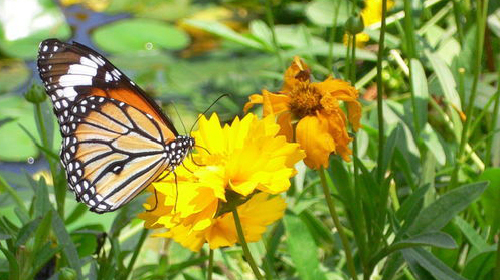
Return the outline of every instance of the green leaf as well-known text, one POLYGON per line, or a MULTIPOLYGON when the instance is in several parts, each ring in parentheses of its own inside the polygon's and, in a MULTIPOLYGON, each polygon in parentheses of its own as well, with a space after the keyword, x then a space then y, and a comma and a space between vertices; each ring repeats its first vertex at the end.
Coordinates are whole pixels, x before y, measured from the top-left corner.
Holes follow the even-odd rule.
POLYGON ((429 232, 418 235, 413 236, 390 245, 390 247, 413 247, 417 245, 421 245, 437 247, 441 248, 454 249, 458 247, 456 243, 451 236, 445 233, 441 232, 429 232))
MULTIPOLYGON (((461 276, 454 271, 443 263, 429 252, 421 248, 414 248, 412 249, 406 249, 402 251, 403 255, 407 262, 417 264, 422 268, 429 272, 435 279, 444 280, 467 280, 461 276)), ((422 279, 430 279, 428 276, 422 279)), ((413 267, 411 264, 410 266, 413 271, 413 267)))
POLYGON ((425 53, 431 64, 437 76, 442 89, 444 93, 446 99, 449 103, 453 104, 456 109, 462 111, 462 108, 459 93, 458 95, 456 83, 450 69, 446 64, 439 56, 435 54, 430 52, 429 50, 425 50, 425 53))
POLYGON ((181 30, 174 26, 164 22, 148 19, 137 18, 118 21, 98 28, 93 34, 93 38, 99 47, 109 52, 120 53, 133 52, 160 49, 179 50, 185 48, 189 42, 189 37, 181 30))
POLYGON ((305 280, 312 279, 310 280, 325 279, 327 278, 320 269, 318 257, 318 249, 307 227, 300 218, 290 213, 287 213, 284 218, 284 223, 287 236, 287 246, 296 269, 301 279, 305 280))
POLYGON ((33 270, 32 274, 36 275, 36 273, 46 265, 48 261, 54 257, 56 253, 58 253, 61 249, 62 248, 58 246, 54 248, 52 247, 55 246, 51 243, 45 243, 36 253, 35 259, 33 263, 33 270))
POLYGON ((480 196, 482 192, 486 189, 488 182, 479 182, 477 183, 469 184, 455 189, 445 194, 421 211, 412 224, 408 229, 407 233, 410 235, 414 235, 434 231, 438 231, 443 227, 454 217, 461 211, 463 210, 471 203, 480 196))
POLYGON ((42 217, 52 208, 49 198, 47 186, 43 177, 42 176, 35 190, 34 215, 36 217, 42 217))
POLYGON ((30 157, 36 157, 38 153, 37 148, 28 135, 24 134, 18 124, 22 124, 30 131, 36 132, 36 127, 33 115, 33 106, 21 97, 16 95, 5 95, 0 98, 0 119, 8 117, 9 118, 13 118, 16 120, 5 124, 0 127, 0 135, 9 135, 9 137, 0 137, 0 159, 6 161, 25 161, 30 157))
POLYGON ((490 246, 488 244, 479 233, 475 230, 473 226, 468 223, 462 217, 458 216, 454 218, 455 223, 469 241, 473 248, 482 252, 488 250, 490 246))
POLYGON ((76 248, 69 235, 62 220, 54 209, 52 209, 52 226, 54 233, 57 238, 60 248, 62 246, 63 254, 69 265, 72 268, 77 272, 77 279, 82 279, 81 269, 80 266, 80 262, 76 248))
POLYGON ((1 247, 0 248, 0 249, 6 257, 9 264, 9 280, 18 280, 20 279, 20 275, 19 266, 17 261, 15 257, 12 253, 5 249, 1 247))
POLYGON ((488 180, 490 183, 488 187, 480 198, 480 201, 484 209, 485 220, 491 227, 492 232, 497 232, 500 228, 500 212, 498 209, 498 204, 500 201, 500 168, 488 168, 479 176, 478 180, 488 180))
POLYGON ((347 11, 351 11, 352 7, 352 3, 348 1, 341 1, 338 4, 336 1, 324 0, 316 0, 307 4, 305 13, 308 19, 315 24, 320 26, 327 27, 331 27, 333 23, 333 17, 335 13, 335 5, 339 5, 339 11, 337 17, 337 26, 342 26, 350 15, 351 14, 347 11))
POLYGON ((44 244, 46 244, 50 233, 52 216, 52 212, 48 210, 44 215, 37 229, 36 230, 34 238, 34 245, 33 249, 36 253, 44 244))
POLYGON ((252 35, 253 35, 262 42, 263 46, 269 50, 273 50, 274 49, 272 36, 272 32, 265 22, 261 20, 255 20, 250 23, 249 28, 250 31, 252 35))
POLYGON ((425 123, 421 135, 422 138, 424 143, 431 152, 432 150, 432 154, 440 165, 444 166, 446 163, 446 155, 443 146, 442 146, 437 133, 429 123, 425 123))
POLYGON ((413 87, 415 100, 416 112, 412 112, 416 115, 420 127, 424 127, 427 122, 428 114, 428 102, 429 98, 427 78, 426 79, 425 71, 422 65, 419 60, 415 59, 410 59, 410 66, 412 73, 411 82, 413 87))
POLYGON ((466 264, 462 273, 462 275, 468 279, 481 280, 489 280, 494 279, 493 276, 494 270, 496 266, 496 251, 494 247, 493 247, 487 251, 481 253, 469 259, 466 264))
POLYGON ((235 42, 245 46, 257 49, 264 50, 263 46, 260 42, 250 38, 244 36, 234 31, 225 25, 217 22, 197 20, 190 19, 183 21, 188 25, 198 28, 221 37, 227 40, 235 42))
POLYGON ((387 139, 387 143, 384 148, 384 155, 382 165, 380 168, 382 169, 381 171, 384 175, 389 165, 392 161, 393 156, 395 148, 396 148, 396 143, 400 142, 402 137, 403 137, 404 131, 403 127, 402 127, 401 123, 398 123, 395 129, 393 129, 391 133, 387 139))
POLYGON ((38 217, 21 228, 17 236, 15 246, 18 247, 25 244, 29 238, 33 235, 35 231, 38 227, 42 220, 42 217, 38 217))

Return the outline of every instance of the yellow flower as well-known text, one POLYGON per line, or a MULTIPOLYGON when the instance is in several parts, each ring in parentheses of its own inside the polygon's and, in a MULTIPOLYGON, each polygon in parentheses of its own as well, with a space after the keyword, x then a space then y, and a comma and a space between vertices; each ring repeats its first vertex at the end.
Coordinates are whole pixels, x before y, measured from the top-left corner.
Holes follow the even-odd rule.
MULTIPOLYGON (((379 22, 382 20, 382 0, 365 0, 365 6, 361 12, 361 16, 363 21, 364 26, 366 27, 379 22)), ((369 36, 365 33, 360 33, 356 35, 356 47, 360 48, 364 47, 365 43, 369 41, 369 36)), ((391 0, 387 0, 387 10, 389 10, 394 6, 394 2, 391 0)), ((348 34, 344 34, 343 41, 344 45, 347 45, 348 34)))
MULTIPOLYGON (((366 0, 364 9, 361 11, 361 15, 363 20, 364 26, 368 26, 379 22, 382 20, 382 1, 384 0, 366 0)), ((387 10, 389 10, 394 6, 394 2, 391 0, 387 0, 387 10)))
POLYGON ((318 169, 322 166, 326 168, 329 164, 329 154, 334 153, 339 154, 346 161, 350 160, 351 151, 347 145, 353 140, 348 134, 347 127, 347 119, 355 131, 360 127, 361 105, 357 100, 358 96, 358 91, 347 82, 329 77, 324 82, 310 82, 310 69, 300 58, 295 57, 291 65, 287 70, 284 77, 284 85, 280 92, 274 93, 264 89, 261 94, 251 95, 244 108, 245 112, 255 104, 263 104, 263 116, 276 116, 277 123, 281 126, 280 133, 285 135, 290 142, 297 142, 306 153, 305 163, 309 168, 318 169), (346 118, 340 102, 344 102, 348 112, 348 117, 346 118))
POLYGON ((169 231, 155 235, 171 238, 193 251, 198 251, 204 243, 208 243, 211 249, 234 245, 238 240, 231 210, 237 207, 246 240, 250 242, 258 241, 267 226, 283 216, 286 205, 283 198, 276 195, 287 190, 290 185, 289 179, 296 174, 294 164, 305 157, 304 152, 299 149, 299 145, 287 143, 285 136, 277 134, 280 128, 271 116, 260 120, 253 114, 248 114, 240 120, 237 116, 231 125, 221 126, 215 113, 209 120, 202 116, 199 123, 199 130, 192 133, 198 146, 204 147, 190 157, 184 160, 184 166, 177 167, 177 190, 174 175, 169 175, 164 180, 151 184, 149 191, 157 190, 157 200, 154 195, 148 198, 145 208, 155 210, 142 213, 138 216, 144 220, 146 228, 165 228, 169 231))

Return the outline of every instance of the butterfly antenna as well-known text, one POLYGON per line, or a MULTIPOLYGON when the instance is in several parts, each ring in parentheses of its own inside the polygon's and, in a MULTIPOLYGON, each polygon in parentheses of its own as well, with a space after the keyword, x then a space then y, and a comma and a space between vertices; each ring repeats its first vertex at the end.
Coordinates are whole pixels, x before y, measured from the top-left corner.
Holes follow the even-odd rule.
POLYGON ((201 117, 202 116, 204 116, 206 112, 216 104, 220 99, 224 97, 229 96, 229 94, 223 94, 217 98, 201 115, 199 115, 195 122, 193 124, 190 130, 189 134, 191 134, 192 131, 194 127, 201 117))
POLYGON ((173 102, 172 100, 171 104, 172 104, 177 115, 186 134, 187 134, 187 131, 182 119, 174 103, 173 102))
POLYGON ((156 204, 155 204, 154 208, 147 210, 145 211, 148 212, 153 212, 155 209, 156 211, 156 209, 158 205, 158 198, 156 189, 154 189, 154 192, 156 204))
POLYGON ((184 162, 181 163, 184 168, 189 172, 193 174, 194 172, 190 170, 190 169, 185 166, 184 162))
POLYGON ((202 150, 206 151, 210 156, 211 154, 207 148, 206 150, 206 148, 201 146, 196 145, 193 147, 204 149, 202 150))

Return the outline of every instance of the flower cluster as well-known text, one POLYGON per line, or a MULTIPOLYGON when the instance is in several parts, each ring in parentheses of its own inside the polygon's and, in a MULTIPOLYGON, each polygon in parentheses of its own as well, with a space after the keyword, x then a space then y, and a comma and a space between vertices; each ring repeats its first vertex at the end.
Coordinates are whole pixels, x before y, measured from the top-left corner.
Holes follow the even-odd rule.
POLYGON ((211 249, 234 245, 238 239, 231 210, 236 208, 242 224, 245 240, 251 242, 258 241, 267 226, 283 216, 286 205, 284 199, 278 195, 290 187, 290 179, 296 172, 293 165, 305 157, 304 152, 300 150, 299 145, 287 142, 286 137, 278 134, 280 128, 272 117, 258 119, 254 114, 248 114, 241 119, 235 118, 231 125, 221 126, 218 118, 215 114, 208 120, 202 116, 199 123, 199 130, 192 133, 198 146, 203 147, 190 157, 184 160, 184 165, 176 169, 177 181, 172 173, 161 181, 152 184, 149 191, 156 190, 157 196, 150 196, 145 206, 153 211, 141 213, 139 217, 145 221, 145 228, 167 228, 167 232, 159 233, 155 235, 172 238, 184 246, 194 251, 198 251, 204 243, 208 243, 211 249))
POLYGON ((291 65, 285 73, 283 88, 278 92, 271 92, 264 89, 261 94, 250 95, 249 102, 244 106, 245 111, 257 104, 263 104, 263 115, 268 116, 272 115, 276 117, 277 121, 281 128, 279 133, 286 136, 289 142, 297 142, 307 155, 304 161, 307 166, 314 169, 318 169, 322 166, 326 168, 329 164, 329 157, 331 153, 339 154, 346 161, 350 160, 351 151, 348 146, 352 140, 347 131, 348 120, 355 131, 360 127, 361 105, 357 100, 358 96, 358 91, 347 82, 329 77, 324 82, 311 82, 310 68, 299 58, 295 57, 291 65), (341 107, 343 101, 348 111, 347 118, 341 107))

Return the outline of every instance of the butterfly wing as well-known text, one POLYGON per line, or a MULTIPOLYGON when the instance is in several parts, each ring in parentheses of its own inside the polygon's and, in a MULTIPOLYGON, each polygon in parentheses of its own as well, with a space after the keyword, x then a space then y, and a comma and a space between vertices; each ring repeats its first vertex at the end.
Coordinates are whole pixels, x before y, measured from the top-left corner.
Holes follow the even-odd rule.
POLYGON ((162 112, 158 105, 150 98, 132 81, 104 57, 86 46, 76 43, 70 44, 64 43, 56 39, 47 39, 40 43, 37 66, 43 83, 54 104, 54 110, 61 124, 69 115, 68 109, 77 101, 88 96, 101 96, 115 99, 131 105, 140 110, 151 115, 168 127, 171 132, 168 136, 174 138, 179 135, 172 123, 162 112))
POLYGON ((71 108, 70 117, 63 123, 63 143, 61 153, 61 157, 66 169, 69 186, 75 194, 78 200, 83 202, 90 206, 92 211, 99 212, 109 212, 117 209, 134 197, 146 187, 168 167, 171 160, 171 156, 166 149, 164 135, 165 126, 158 122, 151 116, 121 101, 104 97, 95 97, 91 96, 80 100, 71 108))
POLYGON ((169 143, 175 140, 178 134, 170 121, 161 111, 158 106, 145 95, 142 90, 102 56, 90 49, 77 43, 67 44, 54 39, 47 39, 40 44, 38 66, 41 78, 53 103, 54 111, 58 119, 63 137, 61 152, 61 161, 65 169, 69 186, 79 200, 83 201, 94 211, 100 213, 114 211, 134 197, 166 169, 177 163, 173 157, 184 151, 179 150, 169 151, 169 143))

